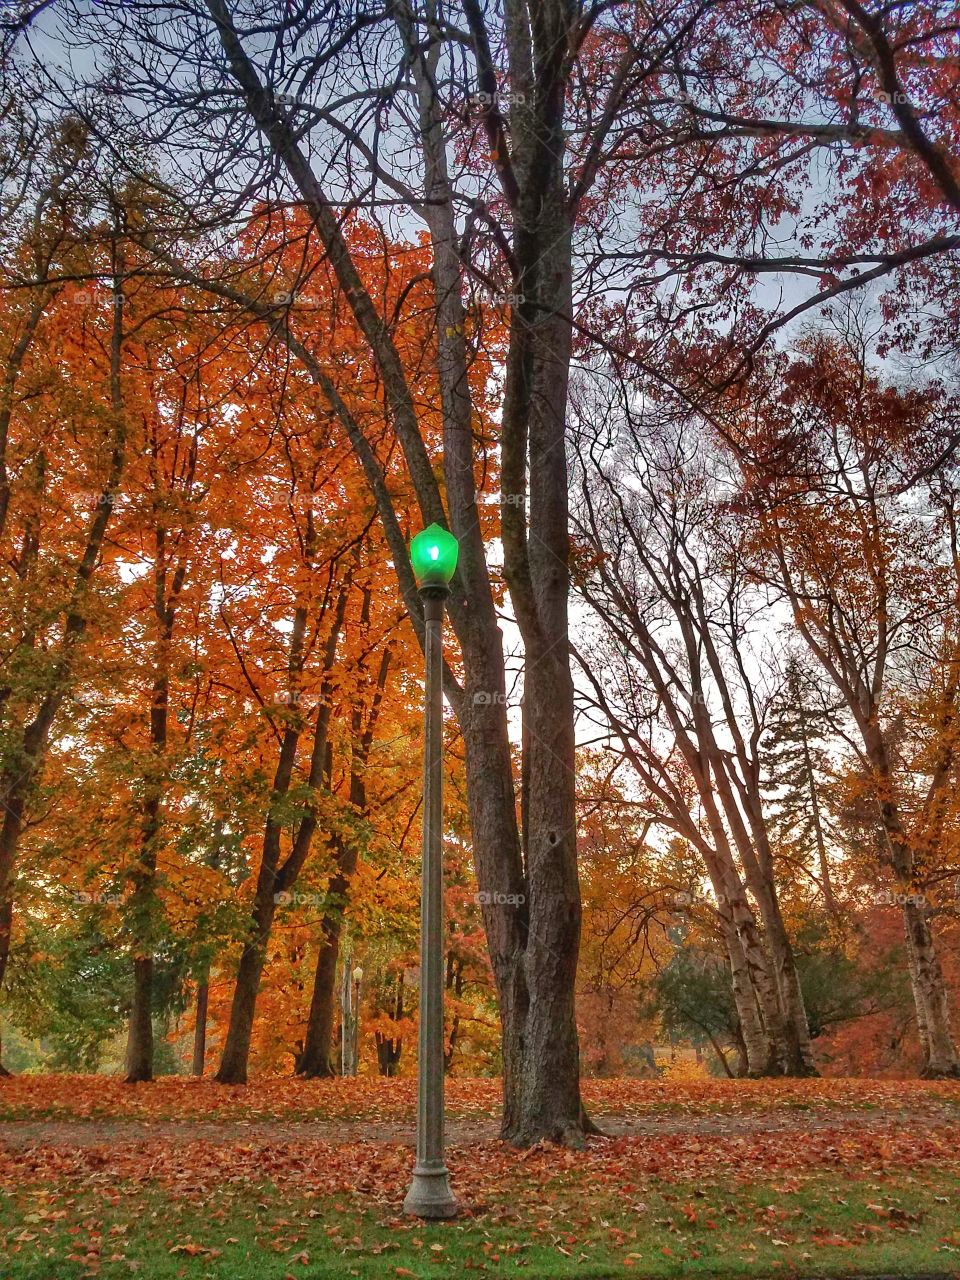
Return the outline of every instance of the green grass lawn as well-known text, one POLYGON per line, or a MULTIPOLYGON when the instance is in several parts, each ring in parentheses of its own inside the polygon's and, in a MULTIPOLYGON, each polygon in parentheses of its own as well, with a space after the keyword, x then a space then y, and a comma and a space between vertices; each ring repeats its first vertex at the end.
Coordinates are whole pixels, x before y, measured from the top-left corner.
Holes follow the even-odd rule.
POLYGON ((358 1192, 336 1198, 298 1199, 280 1195, 274 1187, 227 1183, 217 1193, 175 1200, 157 1190, 108 1183, 75 1192, 46 1185, 10 1196, 0 1211, 4 1261, 0 1265, 2 1280, 73 1280, 138 1276, 153 1280, 317 1280, 321 1277, 448 1277, 476 1271, 493 1276, 564 1277, 656 1277, 960 1273, 960 1178, 944 1175, 893 1175, 880 1182, 819 1173, 802 1179, 746 1186, 727 1179, 695 1187, 677 1184, 642 1190, 630 1201, 596 1191, 575 1169, 529 1194, 529 1203, 495 1198, 452 1223, 429 1225, 412 1222, 358 1192))

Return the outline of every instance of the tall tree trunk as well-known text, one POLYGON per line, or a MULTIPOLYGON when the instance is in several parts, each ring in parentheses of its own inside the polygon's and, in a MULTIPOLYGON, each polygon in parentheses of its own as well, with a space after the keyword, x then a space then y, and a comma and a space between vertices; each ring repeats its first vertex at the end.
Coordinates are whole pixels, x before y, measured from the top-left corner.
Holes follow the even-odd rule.
POLYGON ((341 929, 341 916, 325 915, 322 924, 316 969, 303 1049, 296 1064, 296 1073, 309 1078, 328 1077, 335 1075, 331 1060, 337 1003, 336 996, 336 979, 341 929))
POLYGON ((753 890, 759 905, 767 937, 768 948, 773 958, 778 989, 785 1017, 787 1074, 796 1077, 809 1077, 818 1075, 813 1055, 807 1015, 793 946, 785 925, 779 899, 774 861, 759 795, 753 794, 749 813, 752 833, 758 853, 759 884, 753 890))
MULTIPOLYGON (((428 217, 433 244, 445 429, 445 466, 452 527, 463 538, 464 576, 475 621, 468 622, 450 606, 468 671, 461 725, 466 747, 468 792, 480 890, 488 890, 483 916, 497 987, 503 1036, 504 1106, 502 1137, 519 1145, 547 1138, 578 1143, 589 1126, 580 1098, 574 995, 581 912, 576 853, 574 708, 567 642, 568 558, 569 540, 565 426, 571 342, 571 233, 562 168, 563 95, 555 62, 546 75, 555 77, 544 106, 548 129, 538 136, 538 120, 528 119, 524 163, 529 180, 517 214, 518 306, 512 317, 503 421, 503 520, 506 576, 525 647, 522 762, 523 849, 517 829, 515 782, 502 702, 504 687, 502 643, 486 577, 472 474, 471 411, 456 229, 446 163, 442 119, 434 96, 435 68, 412 58, 420 102, 428 217), (530 479, 530 531, 523 529, 527 471, 530 479), (520 906, 498 905, 506 891, 520 906)), ((563 6, 551 6, 552 56, 560 60, 567 36, 563 6)), ((477 12, 467 14, 478 40, 477 12)))
POLYGON ((126 1055, 126 1083, 146 1082, 153 1079, 153 1046, 152 999, 154 963, 152 955, 135 955, 133 962, 133 995, 129 1022, 126 1055))
MULTIPOLYGON (((588 1124, 579 1093, 579 1053, 574 998, 581 923, 581 904, 577 862, 574 709, 568 642, 568 513, 565 421, 571 337, 570 234, 567 212, 553 185, 541 209, 536 235, 537 255, 520 254, 532 262, 520 287, 531 308, 523 323, 532 324, 530 397, 528 403, 530 498, 530 535, 524 552, 528 568, 512 563, 507 576, 511 590, 530 597, 516 610, 525 645, 524 718, 529 754, 527 833, 525 855, 529 893, 526 969, 528 1001, 520 1032, 524 1064, 517 1116, 505 1118, 504 1137, 521 1145, 545 1135, 577 1146, 588 1124)), ((518 549, 514 546, 504 557, 513 560, 518 549)))
POLYGON ((948 996, 929 918, 924 909, 924 896, 915 883, 914 870, 915 862, 914 851, 906 831, 898 804, 886 745, 878 725, 871 722, 861 727, 867 752, 883 792, 880 808, 881 825, 886 838, 890 864, 904 893, 903 916, 908 964, 923 1060, 921 1075, 928 1078, 960 1076, 960 1063, 952 1030, 948 996))
MULTIPOLYGON (((503 1023, 504 1136, 516 1141, 582 1136, 586 1121, 580 1099, 573 989, 579 939, 580 903, 575 861, 573 711, 566 622, 568 531, 564 428, 570 349, 571 225, 564 174, 563 108, 567 60, 578 19, 571 4, 551 0, 523 39, 517 27, 510 59, 517 90, 529 87, 523 163, 526 189, 515 216, 520 291, 529 300, 511 324, 507 403, 503 414, 504 490, 512 499, 524 493, 528 437, 531 484, 531 555, 515 536, 525 516, 509 502, 502 507, 509 587, 527 644, 528 698, 541 695, 554 701, 549 709, 530 709, 531 727, 545 734, 530 766, 530 831, 524 868, 517 830, 512 756, 504 707, 488 700, 504 687, 502 643, 476 500, 473 429, 454 205, 445 174, 441 103, 419 94, 426 198, 422 205, 432 237, 444 427, 444 477, 452 529, 462 548, 449 610, 463 653, 466 687, 461 693, 449 678, 463 732, 475 859, 481 891, 521 894, 515 914, 490 900, 483 912, 503 1023), (536 94, 530 66, 531 53, 537 64, 536 94)), ((397 346, 351 255, 339 217, 243 45, 225 0, 206 0, 231 73, 258 128, 300 194, 382 377, 392 423, 425 520, 446 523, 444 504, 397 346)), ((346 428, 375 495, 401 588, 422 634, 422 619, 399 521, 379 463, 362 431, 322 370, 285 329, 283 338, 305 361, 346 428)), ((471 3, 467 13, 485 87, 494 79, 481 7, 471 3)), ((431 82, 427 63, 437 54, 417 31, 407 45, 419 89, 431 82)))
MULTIPOLYGON (((397 1074, 403 1045, 402 1037, 391 1038, 378 1031, 375 1035, 379 1071, 382 1076, 391 1077, 397 1074)), ((404 973, 402 969, 398 974, 395 1004, 391 1012, 394 1021, 399 1023, 404 1013, 404 973)))
POLYGON ((925 1061, 921 1073, 925 1078, 954 1077, 960 1075, 960 1067, 954 1045, 947 992, 939 959, 923 904, 907 900, 902 907, 906 940, 910 958, 910 971, 925 1061))
MULTIPOLYGON (((336 1000, 335 989, 340 936, 349 896, 351 880, 356 871, 358 852, 355 843, 338 838, 333 843, 336 869, 329 883, 316 969, 303 1049, 297 1060, 296 1073, 307 1077, 333 1075, 331 1058, 336 1000)), ((367 715, 360 705, 355 705, 351 717, 351 739, 349 799, 353 812, 360 816, 367 810, 366 770, 382 703, 393 650, 388 646, 382 654, 367 715)), ((361 627, 368 626, 372 594, 366 589, 361 614, 361 627)))
MULTIPOLYGON (((458 1000, 462 998, 463 988, 464 961, 462 957, 457 957, 448 952, 446 970, 445 990, 451 991, 458 1000)), ((447 1074, 452 1069, 456 1048, 458 1042, 460 1025, 460 1016, 457 1012, 452 1018, 450 1031, 444 1051, 444 1070, 447 1074)))
MULTIPOLYGON (((154 618, 157 629, 154 657, 155 670, 150 709, 150 735, 151 757, 145 789, 140 854, 130 876, 133 890, 128 906, 128 920, 131 928, 134 980, 126 1059, 127 1083, 152 1080, 154 1050, 152 1029, 154 961, 160 905, 156 890, 158 849, 162 828, 162 814, 169 722, 170 652, 179 597, 186 579, 187 563, 182 555, 168 588, 166 526, 158 521, 154 531, 154 618)), ((196 434, 190 452, 185 488, 189 491, 195 474, 198 440, 196 434)), ((158 507, 167 496, 156 491, 154 499, 158 507)))
MULTIPOLYGON (((34 717, 19 729, 20 742, 11 767, 0 776, 0 804, 4 809, 0 826, 0 913, 0 926, 12 908, 13 880, 26 811, 27 800, 41 773, 52 727, 72 683, 76 653, 87 631, 90 587, 100 560, 108 524, 126 461, 126 430, 121 381, 121 368, 124 338, 122 308, 115 306, 110 345, 110 408, 111 431, 109 464, 101 496, 89 527, 81 556, 74 566, 71 594, 66 608, 59 648, 50 656, 51 665, 34 717)), ((125 271, 124 262, 114 243, 113 293, 122 292, 125 271)), ((0 984, 9 959, 10 930, 0 927, 0 984)))
MULTIPOLYGON (((276 896, 280 889, 279 871, 282 828, 277 810, 289 790, 294 771, 301 729, 298 723, 288 723, 283 733, 265 824, 260 863, 251 915, 238 966, 226 1038, 219 1068, 215 1079, 222 1084, 246 1084, 256 1001, 266 957, 266 950, 277 905, 276 896)), ((307 608, 301 604, 295 610, 288 665, 291 691, 289 712, 297 714, 293 693, 302 668, 304 638, 307 622, 307 608)))
POLYGON ((803 754, 803 765, 811 802, 811 812, 820 874, 819 879, 827 912, 836 919, 838 913, 838 907, 834 890, 823 828, 818 784, 811 751, 807 727, 807 714, 798 682, 793 690, 798 702, 798 712, 803 754))
MULTIPOLYGON (((249 936, 242 949, 235 984, 226 1039, 216 1079, 220 1084, 246 1084, 256 1002, 266 958, 266 951, 275 912, 276 864, 268 865, 266 855, 261 863, 249 936)), ((275 836, 279 844, 279 830, 275 836)))
POLYGON ((736 1074, 737 1078, 747 1078, 750 1074, 750 1069, 747 1048, 742 1031, 742 1027, 738 1026, 736 1036, 737 1067, 736 1074))
MULTIPOLYGON (((6 895, 0 901, 0 989, 4 981, 11 948, 13 919, 13 908, 12 885, 8 885, 6 895)), ((0 839, 2 839, 2 832, 0 832, 0 839)))
POLYGON ((785 1075, 802 1077, 818 1075, 813 1059, 807 1016, 792 946, 784 924, 777 895, 768 882, 750 887, 759 904, 769 950, 773 958, 776 981, 781 1007, 784 1013, 783 1026, 785 1054, 785 1075))
POLYGON ((720 910, 722 930, 730 968, 731 983, 745 1059, 745 1074, 756 1078, 774 1073, 775 1055, 761 1019, 756 990, 752 980, 741 940, 728 905, 724 903, 720 910))
MULTIPOLYGON (((133 985, 126 1054, 126 1083, 149 1082, 153 1077, 153 982, 158 903, 155 886, 160 817, 159 779, 149 779, 148 786, 150 793, 145 801, 141 851, 131 874, 133 891, 127 904, 128 926, 132 932, 133 985)), ((151 716, 154 753, 159 753, 166 738, 165 711, 155 704, 151 716), (163 728, 156 723, 162 719, 163 728)), ((158 754, 153 762, 158 765, 158 754)))
POLYGON ((699 674, 698 646, 702 645, 714 679, 724 701, 726 727, 733 740, 733 752, 723 750, 712 725, 698 674, 693 709, 699 745, 710 763, 705 785, 717 794, 732 841, 741 862, 746 882, 760 909, 782 1014, 782 1048, 785 1073, 792 1076, 817 1075, 810 1042, 809 1027, 793 950, 780 909, 775 870, 765 817, 757 749, 761 726, 754 717, 749 737, 744 735, 725 678, 722 659, 716 647, 702 597, 695 593, 692 600, 699 626, 695 628, 682 612, 679 619, 686 641, 691 671, 699 674))
MULTIPOLYGON (((13 916, 13 898, 8 896, 4 901, 0 902, 0 992, 2 989, 11 943, 13 916)), ((0 1078, 11 1074, 2 1064, 2 1043, 0 1043, 0 1078)))
POLYGON ((762 814, 754 803, 756 796, 743 796, 748 812, 749 827, 743 820, 736 798, 730 790, 728 778, 715 768, 714 777, 743 867, 745 879, 758 905, 765 932, 766 947, 772 959, 779 1005, 783 1015, 781 1029, 785 1075, 805 1077, 817 1074, 811 1048, 808 1022, 793 950, 782 916, 777 891, 772 857, 762 814))
POLYGON ((387 1038, 381 1031, 375 1031, 375 1038, 377 1053, 379 1075, 386 1077, 392 1077, 397 1076, 402 1049, 402 1038, 387 1038))
POLYGON ((192 1066, 192 1075, 199 1078, 203 1076, 205 1067, 209 988, 208 974, 205 972, 198 983, 196 998, 196 1016, 194 1038, 192 1066))
MULTIPOLYGON (((313 804, 297 826, 290 853, 281 865, 281 827, 278 811, 291 786, 301 732, 297 724, 289 724, 283 735, 265 826, 261 860, 247 937, 241 952, 225 1044, 216 1080, 225 1084, 246 1084, 256 1003, 266 959, 266 952, 280 893, 291 890, 310 852, 317 822, 313 804)), ((346 609, 348 584, 340 587, 323 658, 323 677, 315 722, 307 784, 313 791, 322 784, 333 691, 330 679, 346 609)), ((302 669, 303 645, 307 622, 307 608, 301 605, 296 610, 291 638, 289 670, 292 691, 302 669)))
POLYGON ((713 841, 712 846, 701 840, 697 841, 718 902, 726 938, 729 925, 733 926, 739 947, 734 947, 732 937, 728 944, 734 994, 741 1022, 741 1030, 748 1049, 750 1074, 761 1076, 784 1074, 786 1037, 783 1011, 772 970, 772 962, 749 901, 713 796, 701 787, 704 810, 713 841), (756 1008, 761 1025, 758 1029, 751 999, 756 1008))
POLYGON ((521 1037, 523 1068, 518 1115, 505 1118, 505 1138, 523 1146, 544 1135, 576 1145, 586 1123, 579 1090, 579 1050, 575 1018, 574 991, 580 939, 581 909, 576 859, 574 742, 571 681, 565 651, 555 661, 545 653, 527 653, 525 700, 530 733, 530 803, 527 860, 530 903, 528 917, 526 1017, 512 1030, 521 1037))

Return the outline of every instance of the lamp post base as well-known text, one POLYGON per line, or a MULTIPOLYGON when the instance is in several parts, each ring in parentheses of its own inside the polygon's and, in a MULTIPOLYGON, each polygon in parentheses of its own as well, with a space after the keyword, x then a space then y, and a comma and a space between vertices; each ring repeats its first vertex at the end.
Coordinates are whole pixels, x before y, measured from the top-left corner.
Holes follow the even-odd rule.
POLYGON ((405 1199, 403 1207, 406 1214, 426 1219, 447 1219, 455 1217, 458 1212, 458 1204, 451 1190, 448 1171, 443 1164, 430 1166, 417 1164, 413 1172, 413 1179, 405 1199))

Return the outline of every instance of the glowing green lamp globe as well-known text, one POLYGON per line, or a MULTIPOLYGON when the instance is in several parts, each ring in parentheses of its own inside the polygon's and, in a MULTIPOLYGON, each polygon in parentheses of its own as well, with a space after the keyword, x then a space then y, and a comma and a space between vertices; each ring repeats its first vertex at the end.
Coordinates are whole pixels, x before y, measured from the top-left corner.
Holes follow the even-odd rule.
POLYGON ((418 587, 445 587, 449 585, 457 566, 459 546, 456 538, 447 530, 434 523, 415 536, 410 545, 410 559, 418 587))

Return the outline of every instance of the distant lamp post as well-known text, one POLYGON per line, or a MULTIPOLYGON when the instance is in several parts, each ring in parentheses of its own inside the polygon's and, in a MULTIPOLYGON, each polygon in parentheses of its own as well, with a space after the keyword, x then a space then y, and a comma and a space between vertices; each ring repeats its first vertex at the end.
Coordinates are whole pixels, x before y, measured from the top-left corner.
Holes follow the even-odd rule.
POLYGON ((352 970, 352 977, 354 985, 352 1019, 352 1045, 351 1049, 352 1067, 352 1075, 357 1076, 359 1067, 360 1014, 361 1010, 361 986, 363 975, 363 968, 359 964, 352 970))
POLYGON ((416 1162, 412 1182, 403 1205, 407 1214, 429 1219, 453 1218, 458 1211, 444 1159, 443 897, 442 876, 442 632, 444 604, 458 560, 458 542, 448 531, 433 523, 411 540, 410 559, 423 604, 425 637, 424 789, 421 915, 419 1055, 416 1162))
POLYGON ((359 1054, 359 1029, 361 984, 363 976, 363 968, 359 963, 351 968, 351 950, 350 941, 347 937, 344 942, 344 954, 339 996, 341 1013, 341 1072, 344 1077, 354 1077, 358 1074, 359 1054))

